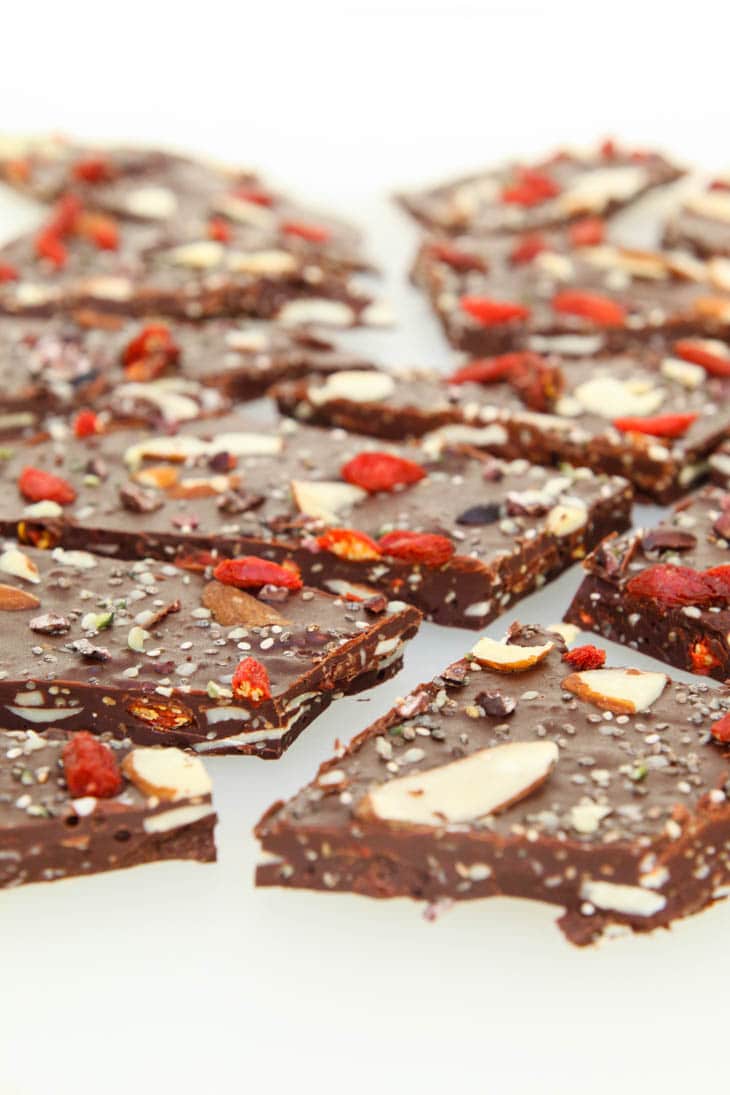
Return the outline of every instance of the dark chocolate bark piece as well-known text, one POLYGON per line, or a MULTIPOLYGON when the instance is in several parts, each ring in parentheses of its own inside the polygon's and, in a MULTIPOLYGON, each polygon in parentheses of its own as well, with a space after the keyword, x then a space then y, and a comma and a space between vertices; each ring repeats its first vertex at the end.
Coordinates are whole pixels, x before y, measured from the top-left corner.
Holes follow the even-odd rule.
POLYGON ((730 442, 726 442, 717 449, 711 456, 709 460, 710 470, 711 480, 726 489, 730 489, 730 442))
POLYGON ((217 819, 211 799, 211 783, 200 759, 186 755, 175 748, 132 747, 129 741, 108 741, 116 782, 114 793, 100 796, 69 788, 64 760, 65 739, 53 734, 42 736, 33 729, 0 732, 0 887, 55 880, 171 859, 186 859, 207 862, 216 860, 214 829, 217 819))
POLYGON ((684 171, 657 152, 619 147, 612 141, 606 141, 601 147, 589 150, 565 149, 534 163, 513 162, 423 191, 401 195, 400 202, 414 218, 430 230, 449 233, 472 232, 477 235, 533 231, 559 225, 588 215, 606 217, 629 206, 651 190, 675 181, 684 171))
POLYGON ((303 427, 288 420, 264 433, 234 414, 160 435, 118 431, 81 440, 63 439, 10 449, 0 465, 0 531, 35 546, 79 549, 122 558, 186 559, 201 552, 223 556, 254 554, 296 563, 307 582, 336 594, 369 597, 376 593, 409 601, 438 623, 479 628, 517 600, 582 557, 610 531, 628 527, 632 491, 625 479, 596 476, 585 468, 558 472, 519 461, 503 465, 476 452, 432 455, 415 446, 387 446, 369 439, 303 427), (388 491, 352 472, 350 463, 380 466, 384 448, 387 462, 409 473, 388 491), (480 527, 463 521, 463 514, 477 505, 488 506, 494 518, 480 527))
POLYGON ((685 252, 638 251, 608 243, 575 247, 568 232, 546 234, 527 260, 521 256, 521 243, 506 237, 486 239, 461 237, 451 242, 425 240, 416 258, 413 277, 427 294, 451 344, 471 354, 488 356, 518 349, 589 356, 601 352, 617 352, 636 345, 643 347, 687 336, 725 338, 730 332, 730 282, 725 269, 685 252))
MULTIPOLYGON (((704 908, 729 892, 730 873, 726 852, 730 814, 727 795, 730 759, 727 742, 711 737, 730 711, 730 691, 673 682, 666 675, 627 668, 576 669, 564 660, 565 646, 557 634, 514 624, 505 644, 482 638, 467 658, 415 691, 357 737, 344 752, 322 764, 314 781, 287 802, 278 802, 263 816, 256 831, 268 860, 257 868, 257 885, 345 891, 378 898, 401 896, 437 903, 504 895, 544 901, 565 909, 558 924, 571 942, 582 946, 619 929, 646 932, 704 908), (484 695, 502 697, 498 710, 484 695)), ((577 662, 583 651, 569 652, 577 662)))
MULTIPOLYGON (((728 377, 714 376, 696 363, 681 359, 671 346, 665 352, 632 350, 620 355, 590 357, 523 353, 467 365, 448 378, 424 371, 354 373, 349 371, 279 384, 273 392, 281 411, 313 425, 333 426, 394 440, 422 437, 428 449, 459 442, 485 449, 504 459, 526 457, 535 463, 584 465, 601 472, 626 476, 642 494, 664 503, 678 497, 707 472, 707 458, 730 433, 730 353, 728 357, 728 377), (670 436, 660 436, 662 428, 669 430, 670 436)), ((687 352, 688 341, 679 340, 679 349, 687 352)))
POLYGON ((723 267, 722 259, 730 256, 730 179, 718 175, 703 190, 684 196, 676 212, 671 216, 664 230, 663 243, 666 247, 677 248, 693 252, 702 258, 710 260, 717 256, 719 261, 713 264, 719 272, 723 267))
POLYGON ((564 618, 568 621, 682 669, 724 681, 730 680, 730 584, 723 581, 730 559, 730 497, 721 487, 707 487, 677 505, 667 519, 654 529, 639 529, 618 537, 610 537, 584 561, 586 574, 564 618))
POLYGON ((121 564, 81 550, 42 550, 7 548, 0 556, 0 611, 7 639, 0 688, 0 718, 7 729, 68 730, 83 729, 144 744, 171 744, 204 753, 247 753, 268 758, 279 756, 337 694, 362 690, 393 674, 401 667, 405 642, 416 633, 420 618, 416 609, 399 603, 376 614, 320 591, 271 587, 265 570, 261 580, 243 589, 213 578, 210 567, 190 572, 152 560, 121 564), (249 693, 245 683, 237 683, 236 670, 244 659, 256 660, 250 671, 264 682, 262 694, 249 693))

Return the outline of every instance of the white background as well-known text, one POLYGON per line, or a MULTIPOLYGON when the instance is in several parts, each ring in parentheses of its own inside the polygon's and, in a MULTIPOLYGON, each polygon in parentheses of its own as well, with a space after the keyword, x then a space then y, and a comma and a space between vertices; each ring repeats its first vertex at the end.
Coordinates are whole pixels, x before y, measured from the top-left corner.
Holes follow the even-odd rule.
MULTIPOLYGON (((377 691, 336 705, 277 763, 232 758, 211 763, 220 813, 218 866, 168 864, 0 894, 0 1095, 139 1092, 431 1092, 672 1092, 726 1088, 730 908, 720 907, 660 935, 576 952, 557 933, 551 908, 504 900, 463 904, 429 925, 415 904, 251 888, 256 849, 249 830, 264 808, 308 779, 337 736, 347 739, 407 690, 468 648, 476 636, 426 627, 409 651, 403 675, 377 691)), ((662 4, 390 3, 148 3, 113 5, 67 2, 5 5, 0 120, 7 131, 59 129, 92 137, 159 140, 252 164, 307 198, 330 203, 368 227, 373 250, 388 266, 387 286, 403 324, 396 333, 372 335, 371 348, 386 360, 446 364, 447 351, 424 306, 401 280, 416 234, 384 200, 387 191, 522 153, 610 134, 656 144, 709 168, 728 165, 727 46, 730 20, 722 3, 662 4)), ((518 607, 521 620, 556 621, 580 577, 575 571, 518 607)), ((0 210, 0 224, 6 232, 33 220, 29 204, 7 198, 0 210)))

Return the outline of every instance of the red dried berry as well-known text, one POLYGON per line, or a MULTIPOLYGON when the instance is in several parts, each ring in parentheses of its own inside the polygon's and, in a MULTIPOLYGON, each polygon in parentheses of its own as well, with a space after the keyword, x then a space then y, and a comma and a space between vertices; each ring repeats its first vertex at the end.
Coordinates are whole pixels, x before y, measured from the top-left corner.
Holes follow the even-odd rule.
POLYGON ((552 305, 555 312, 574 315, 588 319, 601 326, 624 326, 626 319, 626 311, 622 305, 615 301, 599 294, 570 290, 565 290, 553 296, 552 305))
POLYGON ((450 384, 461 384, 470 382, 488 384, 507 380, 513 368, 515 360, 520 355, 515 353, 501 355, 490 359, 478 359, 470 362, 455 371, 446 381, 450 384))
POLYGON ((460 303, 461 309, 482 325, 488 327, 505 324, 513 320, 526 319, 530 314, 530 309, 519 303, 483 297, 466 296, 461 298, 460 303))
POLYGON ((689 649, 689 655, 693 673, 700 675, 708 675, 712 670, 720 665, 721 661, 713 652, 708 641, 704 639, 700 639, 691 643, 689 649))
POLYGON ((708 349, 702 342, 686 339, 677 341, 674 345, 674 353, 684 360, 701 366, 709 375, 722 378, 730 378, 730 357, 725 357, 721 354, 708 349))
POLYGON ((76 491, 65 479, 31 466, 26 466, 21 472, 18 481, 18 487, 22 495, 30 502, 49 501, 54 501, 61 505, 71 504, 76 499, 76 491))
POLYGON ((239 588, 253 588, 271 585, 293 590, 300 590, 303 584, 299 571, 293 564, 282 566, 271 561, 254 556, 245 556, 224 560, 217 565, 214 571, 214 577, 220 582, 233 585, 239 588))
POLYGON ((281 231, 286 234, 295 236, 312 243, 325 243, 331 236, 331 230, 323 226, 294 221, 289 221, 281 223, 281 231))
POLYGON ((428 245, 428 253, 438 261, 443 263, 460 272, 476 271, 485 272, 487 268, 487 264, 483 258, 466 252, 450 244, 442 243, 433 243, 428 245))
POLYGON ((539 254, 547 249, 548 245, 543 235, 539 233, 530 233, 519 237, 513 249, 510 254, 510 260, 513 264, 518 265, 529 263, 539 254))
POLYGON ((565 652, 562 656, 562 660, 570 665, 577 670, 588 670, 600 668, 605 664, 606 658, 606 651, 591 644, 587 644, 565 652))
POLYGON ((702 606, 730 599, 730 567, 720 567, 704 572, 697 571, 692 568, 670 564, 658 564, 642 571, 627 582, 626 589, 630 596, 646 599, 672 607, 689 605, 702 606))
POLYGON ((7 161, 2 169, 6 178, 11 182, 17 184, 26 184, 31 180, 32 174, 32 167, 31 162, 25 159, 18 158, 7 161))
POLYGON ((73 423, 73 429, 74 435, 78 438, 85 438, 97 434, 100 430, 100 424, 97 416, 92 410, 80 410, 73 423))
POLYGON ((317 538, 317 543, 320 548, 345 559, 353 561, 368 561, 380 559, 381 555, 378 545, 373 539, 366 534, 355 530, 343 528, 332 528, 317 538))
POLYGON ((354 457, 341 468, 341 475, 344 480, 371 493, 393 490, 396 486, 413 484, 424 478, 426 474, 423 468, 416 462, 384 452, 363 452, 354 457))
POLYGON ((502 202, 517 204, 528 207, 536 205, 557 196, 560 192, 560 186, 547 174, 528 168, 517 168, 516 178, 514 182, 502 190, 501 198, 502 202))
POLYGON ((586 247, 597 246, 603 243, 605 235, 605 224, 599 217, 586 217, 575 222, 568 228, 569 241, 573 247, 586 247))
POLYGON ((441 566, 448 562, 454 554, 455 550, 453 543, 447 537, 437 534, 421 533, 404 530, 394 530, 380 538, 378 545, 383 554, 405 561, 420 563, 433 567, 441 566))
POLYGON ((270 679, 266 668, 258 661, 251 657, 246 657, 238 665, 233 675, 231 685, 234 696, 246 701, 255 707, 271 697, 270 679))
POLYGON ((19 280, 19 272, 15 267, 9 264, 0 263, 0 284, 11 281, 19 280))
POLYGON ((477 360, 469 363, 456 371, 446 382, 453 384, 472 382, 485 384, 506 381, 514 388, 528 408, 538 411, 547 411, 563 390, 564 378, 561 369, 534 353, 527 351, 504 354, 491 359, 477 360))
POLYGON ((202 573, 210 567, 214 567, 219 561, 218 556, 208 551, 201 550, 177 557, 174 564, 179 568, 194 573, 202 573))
POLYGON ((35 250, 38 258, 48 261, 57 269, 64 268, 68 257, 67 249, 58 235, 52 231, 47 229, 40 232, 35 240, 35 250))
POLYGON ((261 189, 253 187, 241 186, 233 191, 233 196, 240 201, 245 201, 265 207, 270 207, 273 203, 273 197, 269 194, 261 189))
POLYGON ((617 154, 617 147, 613 138, 609 138, 604 140, 600 147, 600 154, 605 159, 614 159, 617 154))
POLYGON ((180 349, 167 325, 159 323, 153 323, 145 326, 125 347, 122 358, 125 370, 130 379, 137 381, 144 381, 156 378, 179 361, 180 349))
POLYGON ((217 217, 212 217, 208 223, 208 237, 213 240, 223 243, 229 243, 232 234, 230 225, 223 218, 217 217))
POLYGON ((715 179, 710 182, 709 189, 715 191, 719 190, 722 191, 726 191, 730 190, 730 181, 723 179, 715 179))
POLYGON ((623 432, 636 432, 656 437, 675 438, 683 436, 698 417, 697 413, 681 413, 642 418, 638 417, 627 417, 615 419, 613 423, 614 427, 623 432))
POLYGON ((719 742, 725 744, 730 744, 730 712, 712 724, 711 729, 711 733, 714 739, 719 742))
POLYGON ((90 240, 101 250, 117 250, 119 245, 119 233, 118 226, 112 218, 99 214, 84 214, 79 218, 77 230, 79 234, 90 240))
POLYGON ((111 748, 87 731, 82 731, 73 735, 64 747, 62 754, 66 784, 72 797, 92 796, 99 798, 106 798, 114 796, 122 789, 123 779, 115 756, 111 748))
POLYGON ((93 184, 110 181, 113 176, 112 166, 106 158, 99 156, 84 158, 73 165, 72 174, 75 179, 93 184))

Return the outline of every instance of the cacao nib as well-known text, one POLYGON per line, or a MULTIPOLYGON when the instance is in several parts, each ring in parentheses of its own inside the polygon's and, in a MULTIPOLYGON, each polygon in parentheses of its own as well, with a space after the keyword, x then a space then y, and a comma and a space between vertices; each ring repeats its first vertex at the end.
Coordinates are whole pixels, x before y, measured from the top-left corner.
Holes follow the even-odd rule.
MULTIPOLYGON (((643 537, 641 542, 644 550, 649 551, 673 550, 680 551, 689 550, 695 546, 697 542, 696 536, 689 532, 667 526, 661 526, 647 532, 643 537)), ((730 534, 730 520, 727 527, 730 534)))
POLYGON ((461 513, 456 520, 457 524, 468 526, 483 526, 491 524, 499 520, 501 513, 501 509, 499 505, 495 503, 488 503, 490 504, 478 505, 469 508, 461 513))
POLYGON ((132 483, 127 483, 119 487, 119 496, 124 508, 133 513, 152 513, 163 506, 163 500, 154 492, 132 483))
POLYGON ((517 704, 515 699, 504 695, 498 690, 492 690, 490 691, 484 691, 476 695, 475 699, 478 706, 482 708, 488 716, 504 717, 512 715, 516 708, 517 704))

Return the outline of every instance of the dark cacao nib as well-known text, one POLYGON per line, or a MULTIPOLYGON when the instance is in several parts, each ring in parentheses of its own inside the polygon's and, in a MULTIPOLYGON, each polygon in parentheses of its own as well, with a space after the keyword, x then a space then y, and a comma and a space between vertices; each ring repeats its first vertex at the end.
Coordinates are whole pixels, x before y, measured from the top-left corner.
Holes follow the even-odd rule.
POLYGON ((478 706, 482 708, 487 715, 499 717, 503 717, 512 715, 516 708, 517 704, 515 699, 504 695, 496 689, 492 691, 484 691, 476 695, 475 699, 478 706))
MULTIPOLYGON (((642 539, 642 546, 645 551, 675 550, 680 551, 689 550, 696 546, 697 540, 695 534, 679 529, 661 526, 647 532, 642 539)), ((730 534, 730 522, 728 522, 728 531, 730 534)))
POLYGON ((119 487, 119 496, 124 508, 134 513, 150 513, 155 511, 163 505, 162 499, 152 491, 131 483, 127 483, 119 487))
POLYGON ((495 503, 477 505, 469 508, 461 513, 457 518, 457 524, 468 526, 483 526, 491 524, 497 521, 500 517, 501 513, 501 509, 499 505, 495 503))

